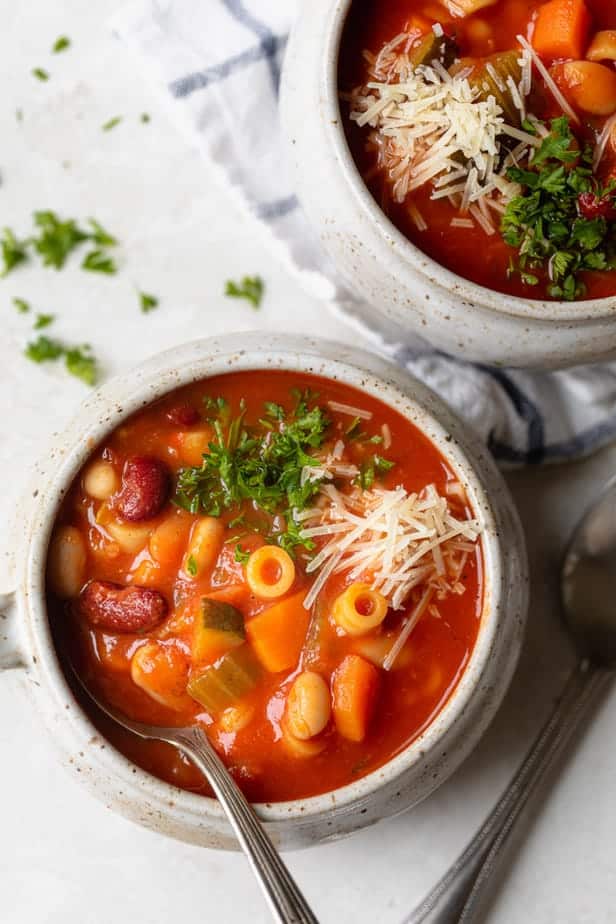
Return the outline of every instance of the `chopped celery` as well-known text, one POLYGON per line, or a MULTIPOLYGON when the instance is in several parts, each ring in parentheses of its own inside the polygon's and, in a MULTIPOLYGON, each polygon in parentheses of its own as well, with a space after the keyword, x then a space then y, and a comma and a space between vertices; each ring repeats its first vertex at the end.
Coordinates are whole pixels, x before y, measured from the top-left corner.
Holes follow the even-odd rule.
POLYGON ((234 704, 254 687, 261 673, 260 665, 249 646, 245 644, 222 656, 215 664, 193 672, 188 683, 187 690, 190 696, 201 704, 215 719, 228 707, 234 704))

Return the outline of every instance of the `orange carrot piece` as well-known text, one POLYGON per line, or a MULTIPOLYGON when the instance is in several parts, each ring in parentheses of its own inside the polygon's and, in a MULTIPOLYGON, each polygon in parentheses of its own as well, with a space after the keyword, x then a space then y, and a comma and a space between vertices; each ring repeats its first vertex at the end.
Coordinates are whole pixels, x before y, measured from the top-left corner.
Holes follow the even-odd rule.
POLYGON ((333 674, 332 683, 333 709, 335 723, 340 736, 354 742, 361 742, 365 737, 370 720, 374 711, 379 682, 379 673, 375 666, 358 655, 347 655, 333 674))
POLYGON ((246 635, 262 665, 270 672, 277 672, 291 669, 297 665, 309 624, 310 614, 303 606, 306 591, 301 591, 274 604, 248 621, 246 625, 246 635))
POLYGON ((598 116, 610 116, 616 109, 616 73, 610 68, 602 64, 583 60, 581 61, 572 61, 556 65, 551 69, 551 73, 556 83, 574 108, 586 114, 598 116))
POLYGON ((551 0, 539 8, 532 38, 532 44, 536 52, 543 58, 551 62, 560 59, 579 59, 583 57, 588 45, 592 20, 584 0, 551 0))

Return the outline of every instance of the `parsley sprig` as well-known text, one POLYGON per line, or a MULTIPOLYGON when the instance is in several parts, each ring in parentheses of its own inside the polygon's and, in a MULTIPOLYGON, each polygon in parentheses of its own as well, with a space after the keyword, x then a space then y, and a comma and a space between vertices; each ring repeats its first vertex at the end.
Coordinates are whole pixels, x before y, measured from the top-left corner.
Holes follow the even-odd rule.
POLYGON ((258 276, 244 276, 239 284, 232 280, 228 280, 225 287, 225 295, 231 297, 247 299, 255 309, 259 308, 261 303, 264 291, 264 284, 262 279, 258 276))
POLYGON ((599 202, 610 201, 614 197, 615 183, 602 188, 592 171, 592 149, 587 146, 581 151, 566 116, 551 121, 550 131, 532 157, 527 168, 513 167, 508 170, 508 179, 521 185, 524 191, 510 201, 503 216, 501 229, 505 242, 519 251, 518 259, 510 263, 510 274, 517 273, 525 284, 536 287, 541 281, 535 270, 548 275, 547 294, 557 299, 574 300, 585 295, 586 287, 579 275, 584 271, 616 269, 616 223, 607 216, 586 217, 580 207, 584 196, 590 194, 599 202))
MULTIPOLYGON (((37 339, 28 343, 24 351, 25 356, 32 361, 39 364, 45 362, 58 360, 64 358, 65 366, 68 372, 89 385, 95 385, 98 372, 96 360, 92 354, 88 345, 78 346, 67 346, 61 342, 41 334, 37 339)), ((34 325, 39 327, 44 325, 34 325)))
POLYGON ((201 512, 218 517, 225 510, 240 510, 246 501, 272 517, 272 539, 291 552, 300 545, 311 550, 313 543, 300 537, 301 528, 294 521, 291 511, 304 509, 318 492, 323 478, 318 476, 301 481, 304 466, 318 466, 319 460, 314 453, 324 444, 330 423, 323 409, 317 405, 310 407, 303 398, 294 413, 287 415, 278 405, 268 404, 264 412, 272 424, 271 429, 262 428, 261 433, 245 424, 246 406, 241 406, 238 415, 232 417, 225 406, 213 420, 215 436, 200 466, 185 469, 179 473, 175 498, 177 504, 194 513, 201 512))
POLYGON ((30 248, 39 256, 43 265, 58 270, 62 268, 71 254, 86 241, 95 247, 87 254, 82 263, 82 268, 92 271, 108 273, 116 273, 115 261, 108 255, 107 248, 116 246, 117 240, 93 218, 88 219, 88 228, 81 227, 75 219, 63 219, 51 210, 38 210, 33 215, 34 232, 32 236, 20 241, 10 228, 4 228, 0 240, 0 254, 3 263, 0 276, 5 276, 28 259, 30 248))

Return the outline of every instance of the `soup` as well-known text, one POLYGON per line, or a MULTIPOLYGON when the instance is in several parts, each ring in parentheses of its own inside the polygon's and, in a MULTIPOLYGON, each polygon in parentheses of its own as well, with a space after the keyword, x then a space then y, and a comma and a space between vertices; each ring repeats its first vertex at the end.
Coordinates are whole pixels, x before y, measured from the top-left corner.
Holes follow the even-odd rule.
MULTIPOLYGON (((313 796, 350 783, 383 765, 407 746, 429 725, 455 689, 475 644, 483 607, 481 526, 454 471, 430 441, 402 415, 371 396, 334 381, 292 372, 234 372, 188 386, 137 413, 107 437, 75 480, 57 517, 47 562, 49 611, 56 643, 100 697, 133 718, 160 725, 201 725, 250 800, 271 802, 313 796)), ((142 741, 94 715, 105 736, 137 765, 180 787, 208 794, 204 780, 188 760, 164 743, 142 741)))
POLYGON ((616 5, 595 0, 505 0, 356 0, 351 7, 341 44, 339 75, 345 126, 351 152, 374 198, 402 233, 429 256, 462 277, 499 292, 528 298, 570 300, 614 296, 616 287, 616 5))

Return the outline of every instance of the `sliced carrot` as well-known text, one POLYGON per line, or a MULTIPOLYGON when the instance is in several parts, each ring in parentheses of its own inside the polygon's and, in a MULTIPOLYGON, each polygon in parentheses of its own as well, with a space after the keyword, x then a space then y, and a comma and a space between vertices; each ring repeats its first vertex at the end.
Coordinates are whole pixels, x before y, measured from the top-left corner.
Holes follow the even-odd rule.
POLYGON ((550 71, 555 81, 574 108, 584 113, 599 116, 608 116, 616 111, 616 72, 602 64, 582 60, 568 62, 554 66, 550 71))
POLYGON ((276 672, 291 669, 297 665, 308 627, 310 613, 302 606, 306 591, 301 591, 273 605, 248 621, 246 625, 246 635, 262 665, 269 671, 276 672))
POLYGON ((531 43, 540 56, 551 62, 560 59, 578 59, 583 57, 588 44, 592 20, 584 0, 550 0, 539 8, 531 43))
POLYGON ((361 742, 365 737, 370 720, 374 711, 379 682, 379 673, 375 666, 358 655, 347 655, 333 674, 332 683, 333 711, 335 723, 339 734, 350 741, 361 742))

